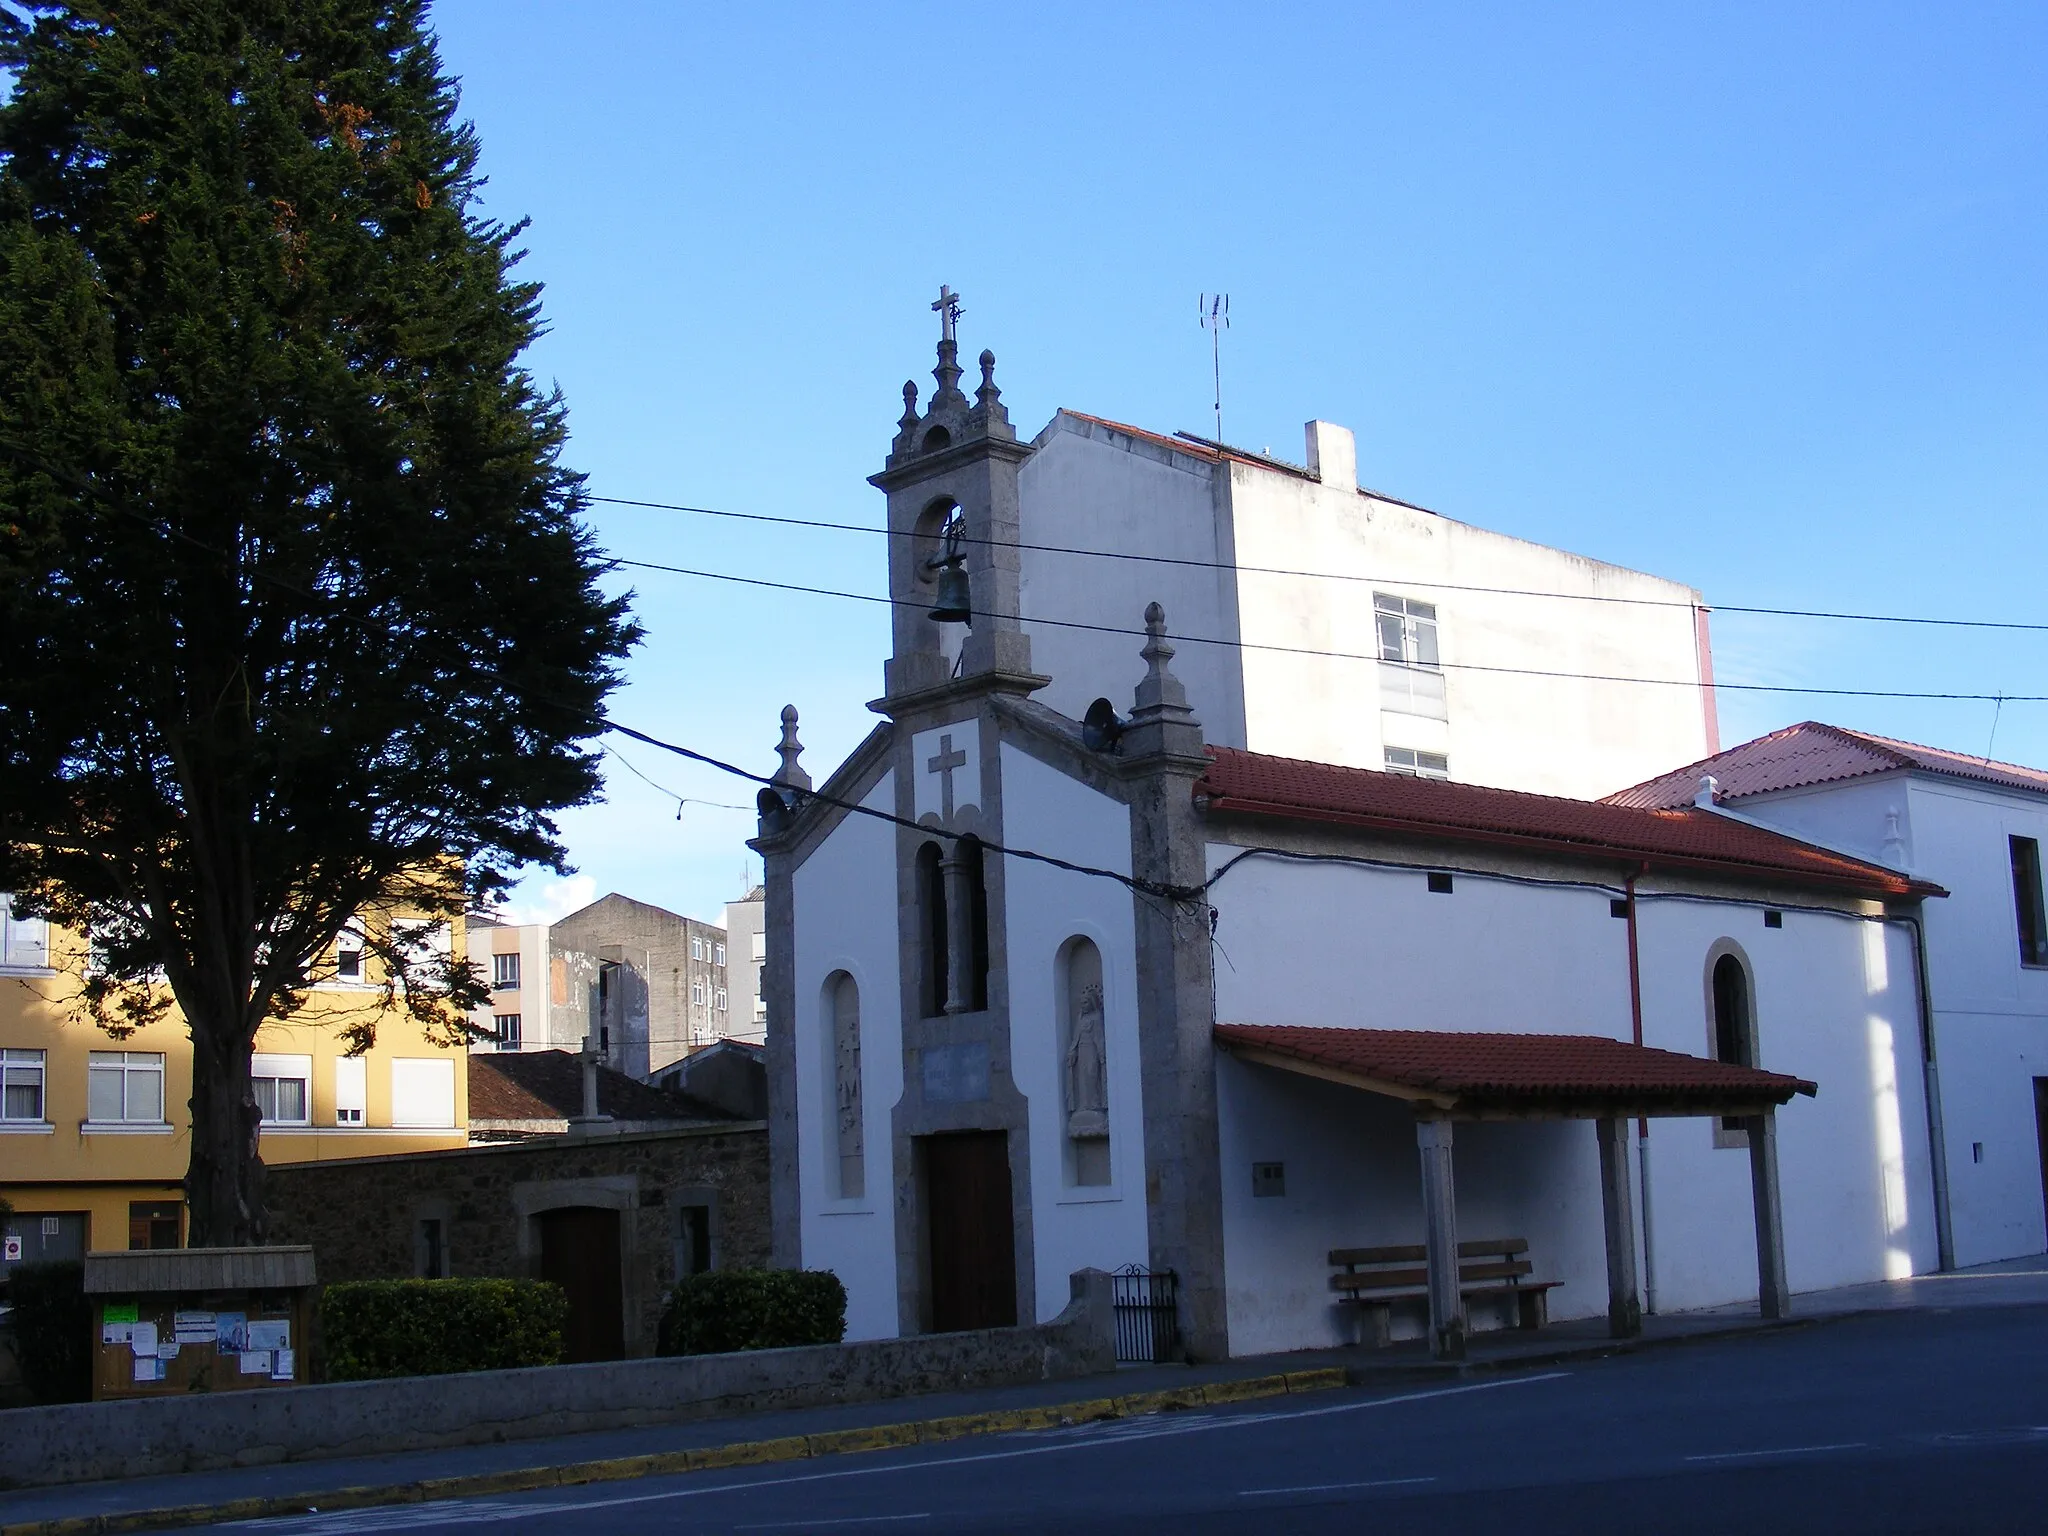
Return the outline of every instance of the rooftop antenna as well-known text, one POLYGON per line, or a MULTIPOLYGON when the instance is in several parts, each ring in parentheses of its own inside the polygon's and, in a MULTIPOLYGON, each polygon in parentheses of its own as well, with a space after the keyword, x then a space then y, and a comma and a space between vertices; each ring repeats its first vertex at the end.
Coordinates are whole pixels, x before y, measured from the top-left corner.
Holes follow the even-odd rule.
POLYGON ((1220 367, 1220 336, 1222 330, 1229 328, 1230 296, 1226 293, 1211 294, 1203 293, 1198 298, 1198 310, 1201 326, 1212 334, 1212 369, 1215 393, 1215 430, 1217 443, 1222 443, 1220 367))

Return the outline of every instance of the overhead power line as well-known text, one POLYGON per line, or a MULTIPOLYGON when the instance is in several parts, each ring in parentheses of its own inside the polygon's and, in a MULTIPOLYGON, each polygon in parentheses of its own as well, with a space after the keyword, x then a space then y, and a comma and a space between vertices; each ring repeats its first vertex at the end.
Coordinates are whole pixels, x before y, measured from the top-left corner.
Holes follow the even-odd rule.
MULTIPOLYGON (((1441 661, 1434 667, 1411 667, 1416 671, 1453 671, 1523 677, 1795 695, 1977 702, 2048 702, 2048 696, 1985 692, 1890 690, 1726 682, 1679 678, 1655 678, 1441 661)), ((896 607, 925 608, 922 602, 666 564, 612 557, 608 564, 760 588, 896 607)), ((1174 642, 1324 659, 1377 662, 1385 659, 1375 655, 1206 636, 1171 633, 1174 642)), ((1034 625, 1144 638, 1145 630, 1120 626, 1038 617, 1022 621, 1034 625)))
MULTIPOLYGON (((1765 616, 2048 634, 2048 621, 2040 623, 1713 603, 1693 604, 1684 600, 1453 583, 1408 577, 1390 578, 1339 572, 1242 565, 1186 557, 1025 542, 1002 541, 962 536, 961 543, 987 545, 1001 542, 1021 550, 1255 575, 1415 587, 1492 595, 1684 609, 1701 607, 1710 611, 1765 616)), ((824 531, 840 531, 901 538, 914 536, 907 532, 864 524, 805 519, 653 501, 589 495, 590 502, 824 531)))

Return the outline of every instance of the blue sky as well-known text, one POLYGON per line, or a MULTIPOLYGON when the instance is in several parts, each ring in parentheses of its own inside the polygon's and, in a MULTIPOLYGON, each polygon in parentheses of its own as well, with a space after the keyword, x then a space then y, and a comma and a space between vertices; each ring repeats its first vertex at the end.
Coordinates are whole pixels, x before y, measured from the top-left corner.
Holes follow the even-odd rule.
MULTIPOLYGON (((743 7, 441 0, 434 19, 482 139, 492 211, 532 217, 527 271, 546 283, 551 332, 533 362, 567 392, 575 462, 598 494, 878 524, 882 498, 863 481, 881 463, 906 376, 927 381, 938 283, 964 293, 963 350, 991 346, 1020 431, 1065 404, 1164 430, 1210 431, 1209 359, 1195 296, 1230 291, 1223 425, 1233 442, 1299 457, 1301 422, 1316 415, 1354 427, 1366 483, 1455 517, 1692 583, 1718 602, 2040 620, 2048 453, 2048 94, 2040 90, 2048 12, 2033 6, 1421 7, 743 7)), ((887 632, 883 610, 635 572, 648 639, 613 713, 639 728, 765 769, 782 703, 798 705, 813 772, 829 770, 871 726, 887 632)), ((1725 680, 1838 687, 2048 693, 2048 638, 1721 615, 1714 625, 1725 680)), ((564 820, 583 879, 567 892, 529 883, 532 904, 614 889, 707 916, 741 884, 750 815, 671 801, 614 766, 610 802, 564 820)), ((881 540, 599 507, 594 523, 615 555, 879 591, 881 540)), ((1993 705, 1723 694, 1725 741, 1812 716, 1981 753, 1992 743, 1993 705)), ((626 759, 676 793, 743 805, 745 786, 628 744, 626 759)), ((2048 705, 2010 704, 1998 714, 1996 755, 2048 763, 2048 705)))

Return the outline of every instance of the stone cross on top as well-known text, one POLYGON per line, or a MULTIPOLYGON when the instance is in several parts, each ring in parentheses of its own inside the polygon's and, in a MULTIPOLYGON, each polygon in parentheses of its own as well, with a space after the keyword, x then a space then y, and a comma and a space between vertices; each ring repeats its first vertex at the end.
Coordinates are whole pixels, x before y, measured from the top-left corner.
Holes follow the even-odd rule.
POLYGON ((927 770, 941 777, 942 816, 950 823, 955 811, 953 775, 956 770, 964 767, 968 760, 966 752, 954 746, 952 737, 950 733, 940 735, 940 752, 928 760, 927 770))
POLYGON ((943 283, 939 297, 930 307, 942 317, 942 342, 955 342, 957 321, 963 310, 959 295, 943 283))

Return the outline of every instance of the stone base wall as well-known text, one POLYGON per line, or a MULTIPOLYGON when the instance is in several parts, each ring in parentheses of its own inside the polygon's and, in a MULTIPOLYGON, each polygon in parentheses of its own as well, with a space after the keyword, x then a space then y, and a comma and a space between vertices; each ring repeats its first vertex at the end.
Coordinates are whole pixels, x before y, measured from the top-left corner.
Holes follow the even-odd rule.
POLYGON ((449 1275, 522 1278, 539 1272, 535 1216, 550 1208, 594 1205, 616 1209, 620 1218, 627 1354, 652 1355, 662 1304, 687 1258, 688 1224, 708 1218, 713 1268, 767 1265, 770 1257, 766 1129, 760 1123, 610 1135, 566 1136, 440 1152, 273 1166, 264 1175, 272 1242, 312 1244, 320 1282, 408 1277, 424 1272, 422 1222, 439 1221, 449 1275))
POLYGON ((1108 1274, 1088 1269, 1072 1276, 1073 1299, 1060 1317, 1041 1325, 732 1354, 527 1369, 20 1409, 6 1416, 4 1478, 10 1486, 37 1486, 544 1437, 586 1431, 1091 1375, 1115 1370, 1112 1288, 1108 1274))

